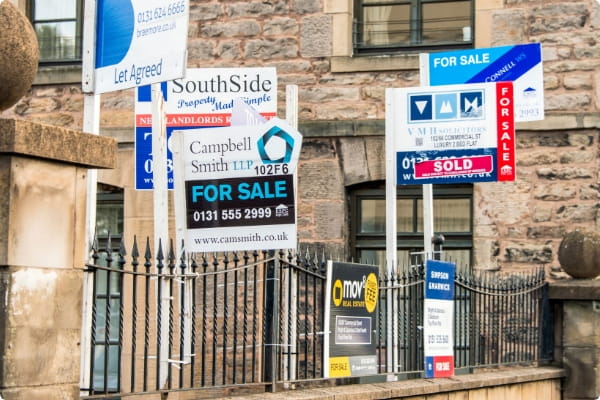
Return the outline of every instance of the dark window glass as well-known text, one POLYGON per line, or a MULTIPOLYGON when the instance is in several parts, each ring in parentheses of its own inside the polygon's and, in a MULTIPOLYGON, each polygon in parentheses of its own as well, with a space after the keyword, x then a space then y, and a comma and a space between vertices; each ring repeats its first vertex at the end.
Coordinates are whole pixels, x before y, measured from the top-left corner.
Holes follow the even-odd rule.
POLYGON ((406 0, 402 1, 382 0, 358 0, 355 4, 355 24, 354 45, 357 53, 370 52, 387 52, 397 50, 406 50, 422 48, 454 47, 463 48, 473 47, 473 0, 406 0))
POLYGON ((40 63, 66 63, 79 62, 81 59, 81 52, 82 34, 81 29, 82 23, 81 0, 32 0, 30 8, 31 21, 38 38, 40 57, 40 63))
MULTIPOLYGON (((459 264, 469 266, 472 248, 472 184, 463 185, 434 185, 434 230, 436 234, 443 234, 445 238, 443 248, 442 259, 453 261, 459 264)), ((386 214, 384 183, 367 188, 357 188, 349 192, 353 214, 352 223, 352 237, 355 256, 363 262, 372 262, 383 266, 385 262, 386 214)), ((423 252, 422 187, 413 186, 398 186, 397 209, 398 259, 399 265, 407 265, 415 260, 413 255, 423 252)))

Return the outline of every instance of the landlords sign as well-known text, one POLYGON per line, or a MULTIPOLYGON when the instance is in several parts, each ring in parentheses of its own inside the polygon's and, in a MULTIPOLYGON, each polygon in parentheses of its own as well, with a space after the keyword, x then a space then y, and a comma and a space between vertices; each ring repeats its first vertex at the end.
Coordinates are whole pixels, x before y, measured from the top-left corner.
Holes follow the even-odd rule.
POLYGON ((276 118, 262 125, 199 129, 174 132, 173 141, 176 183, 174 196, 184 200, 181 204, 176 201, 176 207, 183 207, 186 212, 176 212, 186 220, 178 224, 186 227, 185 236, 186 250, 193 252, 234 251, 256 249, 295 248, 297 244, 296 222, 296 201, 293 175, 298 161, 302 138, 298 131, 276 118))
MULTIPOLYGON (((173 131, 193 128, 229 126, 236 100, 240 99, 266 119, 277 116, 277 78, 275 68, 197 68, 187 70, 186 77, 163 83, 162 88, 165 104, 167 139, 173 131)), ((137 88, 135 108, 135 187, 139 190, 149 190, 153 188, 152 127, 150 86, 137 88)), ((172 164, 172 156, 168 151, 168 188, 173 189, 172 164)))
POLYGON ((394 131, 397 162, 397 184, 423 184, 498 181, 510 181, 515 179, 515 146, 513 110, 512 83, 508 82, 482 84, 455 85, 393 89, 392 94, 396 110, 397 120, 392 128, 394 131))
POLYGON ((98 0, 97 7, 95 68, 95 86, 94 91, 98 94, 171 80, 183 76, 186 68, 189 0, 98 0))

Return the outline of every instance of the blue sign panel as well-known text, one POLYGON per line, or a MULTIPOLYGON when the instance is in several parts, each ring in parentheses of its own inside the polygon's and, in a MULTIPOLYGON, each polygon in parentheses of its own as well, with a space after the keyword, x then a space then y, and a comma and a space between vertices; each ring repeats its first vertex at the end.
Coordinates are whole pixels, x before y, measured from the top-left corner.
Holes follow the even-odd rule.
POLYGON ((541 45, 536 43, 522 45, 468 50, 463 50, 429 54, 429 63, 430 85, 436 85, 509 81, 514 81, 521 77, 538 64, 542 62, 541 57, 541 45))
POLYGON ((428 260, 427 263, 425 283, 426 283, 425 294, 425 299, 454 300, 454 295, 455 264, 447 262, 432 260, 428 260))
POLYGON ((543 81, 543 74, 541 45, 537 43, 521 44, 521 45, 443 52, 422 55, 427 57, 427 70, 423 73, 424 80, 423 84, 432 86, 469 83, 505 82, 514 81, 515 121, 529 121, 540 120, 544 118, 543 81))

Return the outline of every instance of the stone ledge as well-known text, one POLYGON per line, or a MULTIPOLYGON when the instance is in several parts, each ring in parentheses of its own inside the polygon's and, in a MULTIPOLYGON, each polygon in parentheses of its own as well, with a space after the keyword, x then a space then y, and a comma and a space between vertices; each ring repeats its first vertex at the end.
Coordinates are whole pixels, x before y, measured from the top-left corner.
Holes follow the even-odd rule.
POLYGON ((549 283, 549 298, 555 300, 600 300, 600 280, 590 279, 570 279, 564 280, 549 283))
POLYGON ((111 138, 89 134, 64 128, 36 123, 24 120, 0 118, 0 154, 11 154, 60 161, 87 168, 115 168, 117 161, 117 141, 111 138))
MULTIPOLYGON (((523 368, 514 368, 464 375, 460 375, 450 378, 426 379, 418 379, 394 382, 352 385, 292 391, 283 391, 275 393, 266 393, 244 396, 244 399, 253 400, 278 400, 291 399, 314 400, 351 400, 355 399, 368 400, 400 398, 414 396, 423 396, 463 390, 486 388, 497 386, 509 385, 547 380, 562 379, 565 375, 565 371, 559 368, 545 367, 525 367, 523 368)), ((221 397, 221 399, 235 400, 240 398, 235 396, 221 397)))

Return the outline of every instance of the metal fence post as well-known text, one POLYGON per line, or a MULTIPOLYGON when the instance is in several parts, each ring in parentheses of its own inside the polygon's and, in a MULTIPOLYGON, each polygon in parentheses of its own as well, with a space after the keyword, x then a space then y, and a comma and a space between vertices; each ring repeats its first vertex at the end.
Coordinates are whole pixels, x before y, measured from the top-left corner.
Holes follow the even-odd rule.
POLYGON ((267 262, 266 271, 265 294, 265 311, 264 344, 265 348, 264 355, 264 374, 265 382, 270 384, 269 391, 275 393, 278 373, 277 351, 278 343, 279 321, 279 301, 278 297, 279 289, 279 267, 273 259, 274 255, 274 251, 268 251, 270 261, 267 262))

